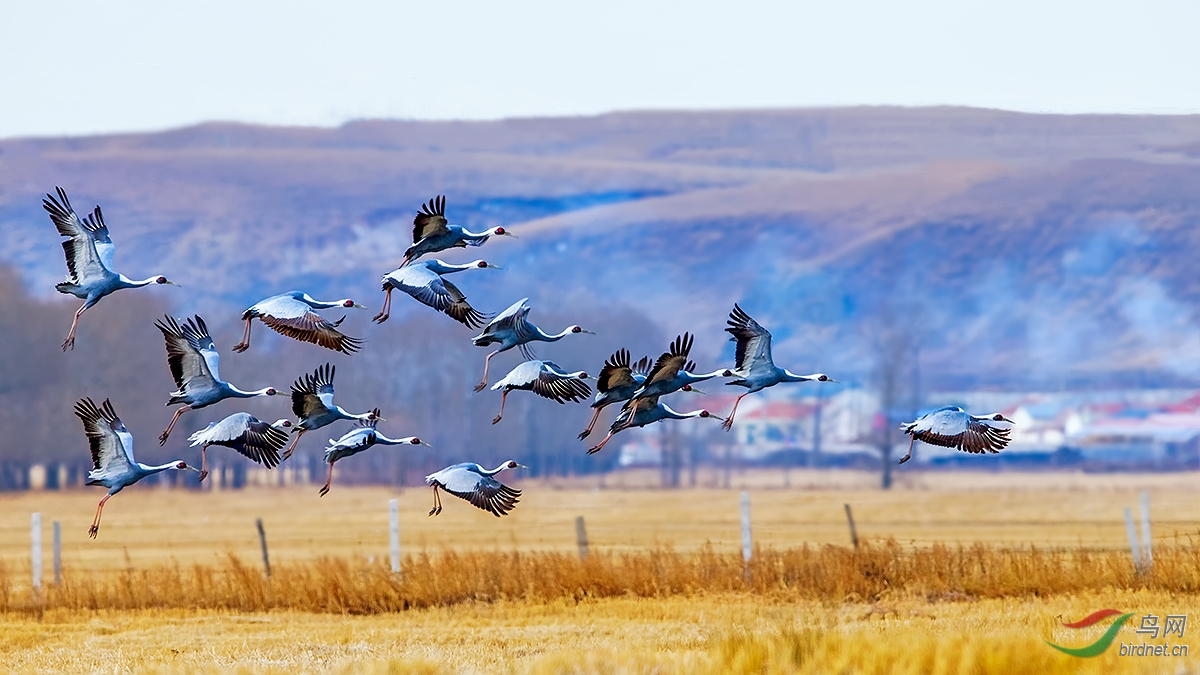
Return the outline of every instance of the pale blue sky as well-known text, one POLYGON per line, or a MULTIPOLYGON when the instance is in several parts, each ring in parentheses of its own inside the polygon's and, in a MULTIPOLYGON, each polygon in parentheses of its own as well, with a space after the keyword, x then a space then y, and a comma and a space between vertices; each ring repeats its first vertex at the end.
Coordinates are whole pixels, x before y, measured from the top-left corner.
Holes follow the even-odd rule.
POLYGON ((280 124, 330 125, 365 116, 431 119, 590 114, 625 109, 786 107, 864 104, 951 104, 1046 112, 1200 113, 1199 2, 1091 2, 942 0, 791 2, 518 1, 400 2, 74 2, 4 3, 0 10, 0 137, 159 129, 215 119, 280 124))

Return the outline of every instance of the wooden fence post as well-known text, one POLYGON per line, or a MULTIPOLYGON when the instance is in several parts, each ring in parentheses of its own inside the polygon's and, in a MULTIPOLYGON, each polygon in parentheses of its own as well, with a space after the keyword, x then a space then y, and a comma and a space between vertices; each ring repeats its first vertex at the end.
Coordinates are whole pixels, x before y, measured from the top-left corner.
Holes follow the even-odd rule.
POLYGON ((855 523, 852 514, 851 507, 847 502, 844 507, 849 526, 851 540, 853 545, 856 550, 859 548, 859 540, 856 531, 855 523))
POLYGON ((257 530, 259 535, 263 560, 265 571, 265 575, 270 578, 271 572, 269 560, 267 543, 262 519, 257 517, 256 522, 257 530))
POLYGON ((575 524, 576 526, 576 534, 577 544, 581 561, 586 560, 589 547, 584 517, 581 515, 576 518, 575 524))

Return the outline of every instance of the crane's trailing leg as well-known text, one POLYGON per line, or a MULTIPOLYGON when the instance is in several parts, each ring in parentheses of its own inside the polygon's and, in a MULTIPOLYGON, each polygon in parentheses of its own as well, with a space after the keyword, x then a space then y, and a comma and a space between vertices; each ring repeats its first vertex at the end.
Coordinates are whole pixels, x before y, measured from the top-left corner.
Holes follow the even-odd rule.
POLYGON ((239 353, 244 352, 249 349, 250 345, 251 331, 252 318, 245 318, 244 334, 241 342, 231 348, 232 350, 239 353))
POLYGON ((442 510, 438 488, 438 484, 434 483, 432 486, 433 490, 434 502, 433 508, 429 511, 428 516, 434 516, 440 514, 442 510))
POLYGON ((330 489, 330 485, 332 480, 332 477, 334 462, 329 462, 329 470, 327 476, 327 480, 324 486, 319 490, 319 496, 322 497, 326 495, 330 489))
POLYGON ((579 434, 578 438, 581 440, 585 439, 592 432, 601 412, 601 408, 596 408, 589 424, 585 430, 579 434))
POLYGON ((107 500, 113 495, 110 493, 105 496, 99 501, 97 511, 93 523, 89 529, 89 536, 93 539, 97 537, 103 507, 107 500))
POLYGON ((299 441, 301 436, 305 433, 306 429, 297 428, 294 439, 290 445, 281 456, 281 460, 287 460, 292 454, 299 441))
POLYGON ((591 448, 587 452, 588 455, 593 454, 600 451, 613 436, 616 432, 614 431, 610 431, 601 442, 597 445, 591 448))
POLYGON ((506 397, 510 390, 506 388, 502 393, 501 405, 499 414, 493 419, 492 424, 496 424, 501 420, 503 415, 506 397))
POLYGON ((898 464, 902 464, 908 461, 912 456, 913 447, 915 442, 915 436, 910 437, 910 443, 907 454, 899 460, 898 464))
POLYGON ((202 464, 199 476, 199 482, 203 482, 209 473, 207 467, 207 456, 206 452, 208 445, 203 445, 201 450, 202 454, 202 464))
POLYGON ((189 405, 184 405, 176 410, 172 419, 165 431, 160 435, 159 440, 160 445, 164 445, 180 416, 185 412, 191 409, 189 405))
POLYGON ((86 303, 78 309, 74 316, 72 324, 68 335, 62 346, 62 350, 65 352, 69 348, 73 350, 78 322, 81 316, 87 309, 89 305, 86 303))
POLYGON ((476 392, 482 391, 487 385, 487 378, 490 359, 494 356, 499 353, 499 349, 489 354, 485 359, 485 367, 482 380, 475 388, 476 392))
POLYGON ((392 293, 393 289, 389 288, 385 290, 385 300, 380 312, 372 320, 377 323, 382 323, 388 319, 390 315, 390 308, 392 293))
POLYGON ((748 392, 738 396, 729 415, 725 420, 723 427, 726 432, 731 430, 738 405, 741 399, 749 393, 748 392))

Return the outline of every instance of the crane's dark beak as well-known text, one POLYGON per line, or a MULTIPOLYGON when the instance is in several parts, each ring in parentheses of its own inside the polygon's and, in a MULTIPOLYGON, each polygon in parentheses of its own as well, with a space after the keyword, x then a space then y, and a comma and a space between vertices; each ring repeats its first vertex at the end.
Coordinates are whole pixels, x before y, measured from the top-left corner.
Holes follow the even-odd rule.
POLYGON ((502 267, 488 262, 488 266, 484 269, 493 269, 500 270, 505 269, 502 267))
POLYGON ((356 308, 365 310, 368 308, 356 302, 352 304, 352 308, 356 308))
POLYGON ((704 395, 706 395, 706 392, 693 385, 690 386, 690 391, 704 395))

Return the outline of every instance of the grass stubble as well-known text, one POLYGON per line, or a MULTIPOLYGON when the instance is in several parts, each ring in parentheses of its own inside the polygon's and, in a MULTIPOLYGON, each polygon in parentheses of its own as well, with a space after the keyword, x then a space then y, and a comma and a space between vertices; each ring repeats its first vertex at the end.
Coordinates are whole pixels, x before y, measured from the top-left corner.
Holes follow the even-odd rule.
POLYGON ((1176 672, 1196 665, 1195 659, 1119 657, 1114 649, 1096 659, 1080 660, 1052 651, 1042 639, 1078 646, 1095 639, 1105 626, 1077 632, 1057 626, 1108 606, 1140 614, 1195 613, 1200 585, 1200 548, 1188 542, 1158 547, 1152 571, 1138 577, 1125 557, 1114 551, 1009 549, 979 545, 912 548, 890 541, 853 548, 830 546, 756 550, 748 567, 738 554, 712 550, 594 553, 585 560, 564 553, 447 552, 406 557, 399 577, 383 564, 353 564, 342 557, 282 565, 269 577, 233 556, 221 565, 164 566, 72 576, 61 587, 21 588, 0 570, 0 647, 14 672, 309 672, 746 673, 1176 672))
MULTIPOLYGON (((1130 563, 1119 506, 1135 503, 1138 478, 1037 477, 1041 482, 989 477, 957 491, 915 474, 914 485, 884 494, 848 483, 839 489, 753 492, 757 548, 747 568, 738 553, 737 492, 546 489, 530 490, 524 508, 502 522, 464 508, 452 528, 424 516, 425 491, 400 493, 406 552, 400 576, 391 575, 381 543, 388 490, 347 488, 318 503, 298 487, 203 495, 154 490, 126 494, 99 542, 86 541, 70 519, 91 514, 94 493, 0 495, 0 651, 10 672, 187 673, 989 673, 1200 672, 1196 657, 1119 657, 1116 647, 1094 659, 1075 659, 1052 650, 1042 640, 1079 647, 1098 638, 1104 625, 1074 631, 1059 625, 1106 606, 1141 614, 1200 614, 1200 547, 1185 532, 1196 533, 1200 494, 1186 484, 1191 476, 1150 477, 1156 527, 1154 569, 1139 577, 1130 563), (64 584, 34 593, 28 586, 28 512, 64 522, 64 584), (288 502, 288 518, 268 518, 273 575, 264 578, 253 538, 244 523, 288 502), (845 546, 843 502, 853 503, 866 543, 857 551, 845 546), (594 548, 585 562, 573 551, 573 518, 585 514, 594 548)), ((1139 643, 1132 620, 1117 639, 1139 643)))

